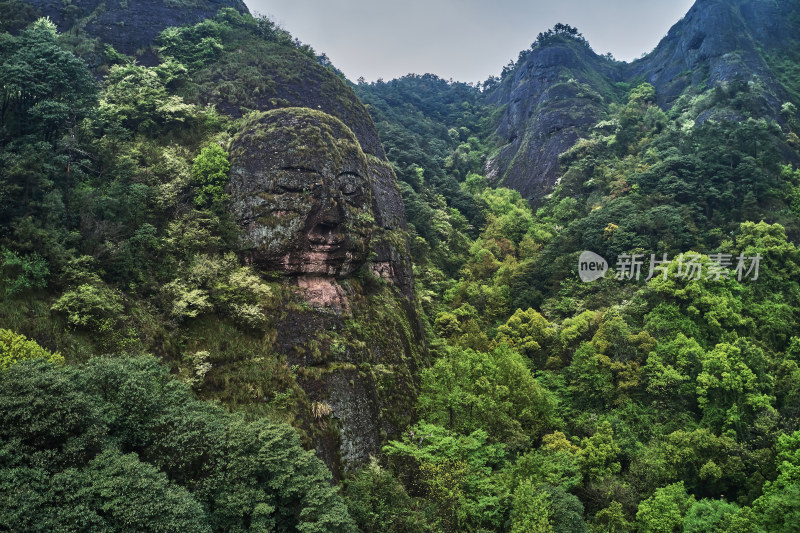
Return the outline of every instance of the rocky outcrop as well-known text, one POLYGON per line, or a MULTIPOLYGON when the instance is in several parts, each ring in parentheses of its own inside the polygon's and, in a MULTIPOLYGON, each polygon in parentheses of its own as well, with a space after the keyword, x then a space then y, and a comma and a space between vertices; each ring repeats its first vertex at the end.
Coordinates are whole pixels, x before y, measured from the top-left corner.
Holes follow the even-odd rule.
POLYGON ((287 275, 305 275, 342 278, 350 275, 365 263, 375 220, 372 210, 372 190, 366 157, 351 130, 339 120, 323 112, 304 108, 286 108, 252 115, 236 136, 231 147, 232 167, 230 185, 234 214, 244 232, 243 253, 247 262, 263 270, 277 271, 287 275))
POLYGON ((193 24, 215 15, 220 8, 229 7, 243 13, 249 12, 242 0, 26 0, 26 2, 36 7, 42 15, 50 17, 58 27, 59 31, 85 32, 124 53, 133 54, 139 49, 149 46, 158 35, 167 27, 193 24))
POLYGON ((195 96, 199 105, 213 105, 221 112, 236 117, 240 117, 251 111, 264 111, 288 107, 302 107, 322 111, 339 119, 346 124, 355 135, 364 153, 383 159, 385 154, 371 118, 351 88, 332 69, 324 67, 306 53, 282 43, 263 39, 252 39, 243 47, 225 52, 215 61, 193 74, 193 78, 201 86, 201 91, 195 96))
MULTIPOLYGON (((393 171, 384 156, 369 116, 351 91, 332 91, 342 83, 333 73, 320 67, 300 92, 281 87, 281 79, 274 76, 275 91, 293 95, 292 103, 305 105, 304 94, 312 105, 287 106, 288 100, 252 99, 246 104, 264 109, 248 114, 230 145, 231 175, 229 189, 233 202, 233 213, 243 232, 241 256, 271 279, 281 279, 289 294, 276 315, 273 348, 297 373, 297 380, 318 417, 308 432, 318 452, 335 474, 379 454, 385 438, 394 437, 411 421, 416 397, 416 376, 426 357, 424 336, 416 307, 404 208, 393 171), (355 117, 357 133, 346 120, 355 117), (339 109, 338 115, 324 111, 339 109)), ((298 71, 310 68, 307 56, 298 57, 298 71)), ((216 102, 224 108, 227 95, 216 102)))
POLYGON ((763 85, 762 94, 773 113, 777 118, 780 105, 788 97, 763 57, 763 49, 783 47, 791 36, 789 7, 792 2, 773 2, 755 0, 734 2, 727 0, 698 0, 683 19, 674 25, 652 53, 625 68, 625 79, 644 79, 655 87, 659 104, 664 108, 670 108, 681 94, 688 90, 704 90, 739 79, 745 81, 756 79, 763 85))
MULTIPOLYGON (((498 87, 487 92, 488 102, 503 107, 495 132, 501 146, 497 155, 488 162, 487 171, 494 182, 516 189, 525 197, 535 202, 550 192, 560 174, 558 157, 579 138, 587 136, 591 127, 603 118, 607 106, 621 97, 614 89, 614 83, 623 82, 632 85, 646 81, 655 86, 658 104, 666 110, 674 106, 682 95, 696 95, 733 82, 747 83, 755 93, 753 101, 760 115, 782 122, 780 108, 791 96, 770 64, 770 58, 785 56, 788 43, 795 43, 800 29, 800 2, 793 0, 698 0, 685 17, 671 28, 668 34, 649 55, 629 64, 611 61, 595 55, 582 40, 558 35, 522 54, 519 62, 498 87)), ((700 122, 709 119, 738 120, 739 115, 722 109, 707 109, 697 118, 700 122)))
POLYGON ((525 198, 534 199, 543 197, 554 185, 559 173, 558 157, 580 137, 587 135, 589 129, 601 119, 613 94, 613 84, 620 76, 612 63, 594 53, 586 44, 569 37, 555 37, 548 44, 537 47, 527 54, 510 76, 488 96, 488 103, 504 108, 496 128, 496 135, 503 145, 496 157, 489 161, 487 172, 494 183, 518 190, 525 198))
MULTIPOLYGON (((270 283, 269 318, 251 353, 245 348, 228 359, 215 359, 215 381, 209 397, 242 398, 261 404, 287 392, 269 389, 268 377, 250 378, 248 370, 269 357, 271 369, 290 374, 291 420, 307 437, 336 475, 381 453, 381 445, 412 421, 419 369, 426 359, 425 338, 416 303, 404 207, 397 184, 369 114, 345 81, 307 49, 295 46, 286 34, 265 24, 261 30, 230 37, 214 59, 191 66, 193 93, 182 95, 190 103, 215 106, 219 112, 241 119, 230 145, 232 214, 243 230, 239 255, 270 283)), ((166 27, 193 23, 214 15, 223 6, 247 12, 241 0, 72 0, 29 0, 45 15, 49 15, 63 31, 84 31, 127 54, 146 46, 166 27)), ((206 330, 196 334, 198 353, 207 348, 206 330)), ((220 346, 237 339, 212 340, 220 346)))

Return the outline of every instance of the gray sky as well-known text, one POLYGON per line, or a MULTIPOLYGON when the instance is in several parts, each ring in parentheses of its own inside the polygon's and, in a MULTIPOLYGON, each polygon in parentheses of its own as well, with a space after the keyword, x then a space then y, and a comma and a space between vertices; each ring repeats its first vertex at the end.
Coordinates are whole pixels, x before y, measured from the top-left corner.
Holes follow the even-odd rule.
POLYGON ((597 53, 611 52, 617 59, 630 61, 651 50, 666 33, 689 9, 694 0, 469 0, 244 0, 251 11, 267 15, 303 42, 311 45, 319 53, 325 52, 333 63, 352 81, 363 75, 369 82, 381 78, 388 80, 410 73, 432 73, 444 78, 467 82, 484 81, 490 74, 498 75, 504 66, 535 40, 537 34, 560 22, 576 26, 587 39, 597 53))

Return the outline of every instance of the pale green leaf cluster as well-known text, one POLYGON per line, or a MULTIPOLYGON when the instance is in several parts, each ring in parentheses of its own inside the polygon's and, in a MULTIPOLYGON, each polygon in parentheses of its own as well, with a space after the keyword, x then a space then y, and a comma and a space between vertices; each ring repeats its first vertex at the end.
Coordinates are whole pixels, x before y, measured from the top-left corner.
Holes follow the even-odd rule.
POLYGON ((28 339, 24 336, 5 329, 0 329, 0 370, 6 369, 12 365, 24 360, 39 358, 57 363, 63 363, 64 359, 59 352, 53 353, 47 350, 34 341, 28 339))
POLYGON ((248 267, 239 266, 239 262, 235 254, 231 253, 222 256, 196 255, 188 265, 183 276, 175 279, 164 286, 162 292, 169 302, 171 316, 178 321, 194 318, 206 313, 217 311, 248 327, 257 327, 264 324, 268 317, 265 311, 273 294, 269 286, 248 267))

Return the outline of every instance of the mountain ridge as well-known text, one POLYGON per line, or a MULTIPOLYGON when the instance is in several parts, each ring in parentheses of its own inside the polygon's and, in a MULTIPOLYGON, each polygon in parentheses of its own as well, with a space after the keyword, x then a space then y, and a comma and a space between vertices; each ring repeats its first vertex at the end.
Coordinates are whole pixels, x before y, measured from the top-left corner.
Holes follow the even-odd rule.
MULTIPOLYGON (((756 84, 753 105, 759 106, 761 115, 782 124, 781 105, 791 99, 796 89, 786 86, 770 64, 784 52, 783 43, 792 42, 798 24, 793 9, 797 1, 744 0, 732 3, 719 0, 698 0, 649 54, 630 63, 617 62, 594 53, 586 41, 565 31, 536 42, 531 49, 522 52, 514 68, 505 71, 502 79, 487 91, 487 103, 505 108, 494 129, 500 150, 487 164, 487 173, 494 183, 512 187, 535 203, 549 193, 559 176, 558 157, 578 139, 587 137, 592 127, 599 122, 610 104, 619 103, 622 95, 612 87, 623 83, 623 89, 642 82, 653 84, 658 105, 665 111, 679 105, 687 105, 687 100, 732 83, 756 84), (571 80, 578 82, 569 90, 564 84, 571 80)), ((706 115, 691 117, 701 122, 715 115, 719 118, 738 119, 736 114, 707 110, 706 115)))

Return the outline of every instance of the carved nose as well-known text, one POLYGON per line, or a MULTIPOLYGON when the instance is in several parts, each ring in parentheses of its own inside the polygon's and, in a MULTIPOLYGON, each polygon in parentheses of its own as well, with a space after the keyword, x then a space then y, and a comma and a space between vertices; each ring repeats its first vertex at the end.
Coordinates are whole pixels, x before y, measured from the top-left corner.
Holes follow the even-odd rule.
POLYGON ((328 198, 325 202, 319 214, 319 223, 331 226, 336 226, 343 222, 343 215, 339 203, 333 198, 328 198))
POLYGON ((325 202, 318 214, 316 222, 309 235, 310 242, 314 244, 332 245, 339 244, 343 239, 340 230, 340 226, 343 221, 343 216, 340 205, 332 198, 328 198, 325 202))

